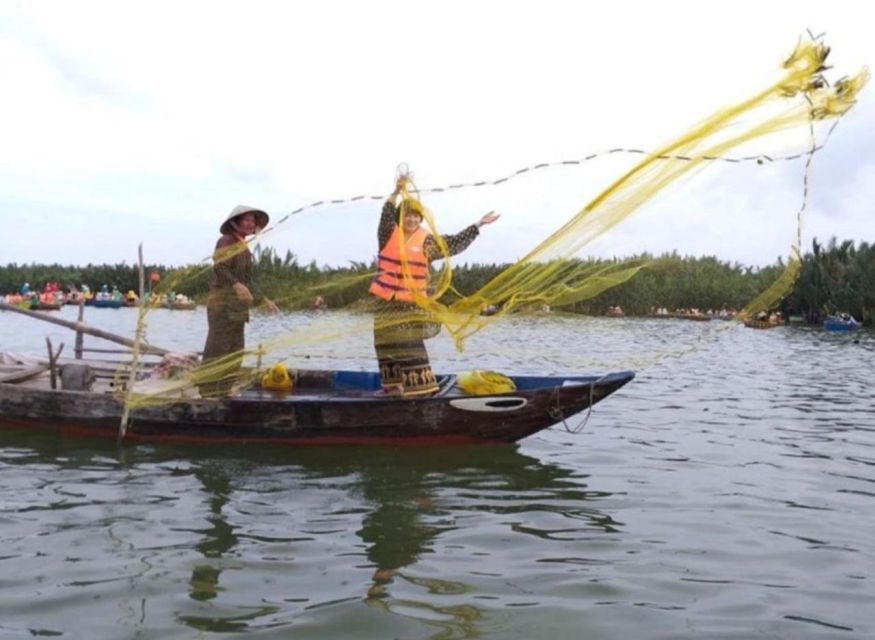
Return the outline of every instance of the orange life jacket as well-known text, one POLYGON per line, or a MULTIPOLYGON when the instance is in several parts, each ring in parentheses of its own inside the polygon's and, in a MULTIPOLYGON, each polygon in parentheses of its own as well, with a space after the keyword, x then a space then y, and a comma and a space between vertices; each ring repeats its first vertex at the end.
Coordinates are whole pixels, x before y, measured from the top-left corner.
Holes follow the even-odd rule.
POLYGON ((377 266, 377 273, 370 286, 369 292, 385 300, 395 299, 409 302, 413 301, 413 291, 426 295, 428 275, 428 264, 424 251, 424 241, 430 234, 422 226, 409 236, 405 237, 400 225, 396 225, 391 236, 378 255, 377 266), (404 258, 402 267, 402 247, 404 258))

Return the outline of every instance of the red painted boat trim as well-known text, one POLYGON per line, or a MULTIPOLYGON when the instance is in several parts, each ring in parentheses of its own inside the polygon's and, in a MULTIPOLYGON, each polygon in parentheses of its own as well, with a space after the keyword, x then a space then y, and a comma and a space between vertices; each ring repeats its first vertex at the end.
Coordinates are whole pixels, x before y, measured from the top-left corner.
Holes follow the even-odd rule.
MULTIPOLYGON (((503 440, 461 435, 396 437, 374 436, 273 437, 220 436, 207 436, 201 437, 189 435, 145 434, 128 431, 124 440, 130 442, 184 444, 279 444, 299 446, 350 445, 393 445, 414 446, 456 444, 492 444, 503 443, 503 440)), ((75 436, 92 436, 108 438, 117 438, 117 432, 103 427, 65 424, 56 425, 33 421, 10 418, 0 418, 0 427, 6 426, 57 432, 75 436)))

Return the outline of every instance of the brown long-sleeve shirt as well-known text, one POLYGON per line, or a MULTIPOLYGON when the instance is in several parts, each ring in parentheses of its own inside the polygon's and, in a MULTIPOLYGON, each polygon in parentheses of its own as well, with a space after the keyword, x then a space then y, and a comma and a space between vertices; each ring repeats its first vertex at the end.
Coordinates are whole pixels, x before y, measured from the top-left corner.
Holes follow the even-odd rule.
POLYGON ((209 282, 208 308, 215 313, 222 313, 228 318, 232 318, 236 321, 249 321, 249 304, 239 299, 233 289, 233 285, 239 282, 249 288, 255 303, 264 298, 253 278, 253 259, 248 247, 234 250, 239 241, 234 234, 223 234, 217 241, 213 256, 213 267, 209 282))
POLYGON ((253 266, 252 255, 248 247, 235 252, 234 246, 240 241, 232 234, 223 234, 216 243, 213 258, 214 264, 209 283, 210 289, 216 289, 229 288, 239 282, 248 287, 254 296, 260 297, 260 292, 253 278, 253 266))

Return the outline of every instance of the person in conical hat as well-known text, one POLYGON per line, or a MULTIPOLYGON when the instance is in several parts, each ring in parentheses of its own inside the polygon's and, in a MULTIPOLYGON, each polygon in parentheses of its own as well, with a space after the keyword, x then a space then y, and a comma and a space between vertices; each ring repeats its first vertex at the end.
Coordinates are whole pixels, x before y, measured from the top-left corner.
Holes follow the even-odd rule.
MULTIPOLYGON (((436 331, 429 332, 429 323, 417 321, 394 322, 392 317, 416 317, 415 295, 427 295, 429 263, 444 257, 435 238, 427 228, 422 225, 424 208, 420 201, 406 193, 406 185, 411 178, 407 173, 402 173, 396 180, 396 188, 384 205, 378 228, 378 245, 377 272, 368 290, 378 300, 374 320, 374 341, 381 377, 381 394, 410 396, 429 395, 439 389, 431 367, 424 340, 435 335, 436 331), (405 196, 397 207, 396 200, 403 190, 405 196)), ((450 256, 463 252, 478 236, 480 227, 493 223, 500 217, 497 213, 489 212, 457 234, 443 235, 441 239, 450 256)))
MULTIPOLYGON (((203 352, 203 363, 242 351, 245 347, 245 325, 249 320, 249 309, 256 304, 262 304, 269 313, 276 313, 278 309, 275 303, 261 293, 252 277, 252 255, 244 239, 267 227, 269 215, 261 209, 239 204, 230 213, 219 227, 221 235, 215 246, 207 303, 208 333, 203 352)), ((208 396, 224 395, 230 390, 234 376, 242 363, 242 354, 221 371, 223 379, 200 385, 201 395, 208 396)))
POLYGON ((220 232, 223 236, 239 230, 240 225, 244 222, 242 218, 248 214, 252 214, 255 227, 247 235, 262 231, 266 228, 269 222, 269 217, 267 213, 259 209, 245 205, 238 205, 234 207, 220 227, 220 232))

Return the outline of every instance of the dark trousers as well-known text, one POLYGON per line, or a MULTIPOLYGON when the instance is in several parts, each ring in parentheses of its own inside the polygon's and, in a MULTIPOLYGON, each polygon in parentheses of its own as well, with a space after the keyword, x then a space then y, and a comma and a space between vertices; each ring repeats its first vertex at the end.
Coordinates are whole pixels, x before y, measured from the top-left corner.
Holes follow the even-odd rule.
POLYGON ((210 381, 198 385, 201 395, 206 397, 226 395, 230 390, 243 361, 242 351, 245 347, 245 325, 248 314, 229 310, 225 305, 208 302, 207 310, 208 322, 208 333, 203 353, 203 363, 206 367, 203 373, 210 381), (209 365, 216 367, 215 372, 209 365))

